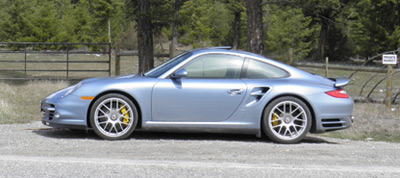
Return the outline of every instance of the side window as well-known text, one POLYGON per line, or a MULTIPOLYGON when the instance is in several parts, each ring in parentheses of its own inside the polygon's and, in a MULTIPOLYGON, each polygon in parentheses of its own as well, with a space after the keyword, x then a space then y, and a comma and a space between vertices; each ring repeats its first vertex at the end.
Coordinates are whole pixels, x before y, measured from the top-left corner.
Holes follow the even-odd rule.
POLYGON ((249 59, 249 63, 248 65, 246 75, 245 73, 244 78, 251 78, 255 79, 264 78, 278 78, 287 77, 289 74, 284 70, 272 65, 262 62, 257 60, 249 59))
POLYGON ((242 57, 230 55, 220 54, 211 54, 207 55, 200 56, 184 66, 187 71, 187 78, 229 78, 227 79, 239 78, 244 59, 242 57))

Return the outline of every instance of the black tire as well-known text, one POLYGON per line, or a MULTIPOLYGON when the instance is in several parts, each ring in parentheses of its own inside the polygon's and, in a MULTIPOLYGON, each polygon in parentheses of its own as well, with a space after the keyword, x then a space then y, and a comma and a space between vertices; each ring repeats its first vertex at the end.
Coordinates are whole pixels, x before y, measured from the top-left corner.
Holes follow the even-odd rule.
POLYGON ((262 121, 262 127, 264 134, 274 142, 289 144, 297 143, 304 139, 309 131, 311 126, 312 118, 310 110, 306 104, 298 98, 288 96, 275 99, 265 108, 262 121))
POLYGON ((134 130, 138 122, 138 114, 137 109, 135 105, 130 99, 125 96, 120 94, 112 93, 103 96, 97 99, 93 105, 90 111, 90 123, 94 131, 99 137, 110 140, 117 140, 124 139, 130 136, 134 130))

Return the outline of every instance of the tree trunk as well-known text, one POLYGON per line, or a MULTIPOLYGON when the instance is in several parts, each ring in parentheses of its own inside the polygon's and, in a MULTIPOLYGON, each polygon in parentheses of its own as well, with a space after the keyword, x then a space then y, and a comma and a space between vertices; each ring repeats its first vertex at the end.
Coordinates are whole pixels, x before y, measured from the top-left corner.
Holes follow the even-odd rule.
POLYGON ((175 8, 174 20, 172 26, 172 40, 170 46, 170 58, 172 58, 176 56, 178 52, 177 53, 178 37, 178 24, 179 12, 182 2, 178 0, 175 0, 174 8, 175 8))
POLYGON ((139 13, 138 24, 138 45, 139 67, 139 73, 143 73, 148 71, 154 67, 153 37, 151 24, 150 11, 150 2, 147 0, 138 0, 138 9, 139 13))
POLYGON ((259 54, 263 54, 264 46, 263 37, 263 33, 262 12, 262 5, 261 7, 262 0, 246 0, 247 25, 247 31, 248 37, 247 41, 248 45, 248 51, 251 52, 259 54))
POLYGON ((317 51, 316 60, 319 61, 324 59, 325 55, 325 51, 327 39, 328 27, 327 22, 322 21, 321 25, 321 29, 320 34, 318 47, 317 51))
POLYGON ((234 38, 233 42, 232 49, 237 50, 239 48, 240 42, 240 33, 241 17, 241 12, 235 12, 234 15, 235 13, 234 24, 234 38))

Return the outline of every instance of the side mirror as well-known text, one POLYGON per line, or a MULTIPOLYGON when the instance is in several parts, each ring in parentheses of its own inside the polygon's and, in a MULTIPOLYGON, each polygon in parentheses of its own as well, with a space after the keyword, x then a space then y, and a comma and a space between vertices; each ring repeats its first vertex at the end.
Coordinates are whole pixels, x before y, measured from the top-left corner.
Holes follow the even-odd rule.
POLYGON ((180 69, 179 69, 173 74, 171 76, 172 79, 178 79, 182 78, 187 77, 187 73, 186 69, 182 68, 180 69))

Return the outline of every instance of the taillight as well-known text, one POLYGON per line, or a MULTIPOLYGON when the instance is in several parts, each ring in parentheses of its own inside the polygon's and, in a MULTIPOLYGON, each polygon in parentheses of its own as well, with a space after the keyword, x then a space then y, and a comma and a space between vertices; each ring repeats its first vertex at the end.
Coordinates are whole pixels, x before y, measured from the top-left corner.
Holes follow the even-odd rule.
POLYGON ((337 90, 326 92, 325 93, 333 97, 340 98, 349 98, 349 96, 346 91, 345 91, 342 89, 337 89, 337 90))

